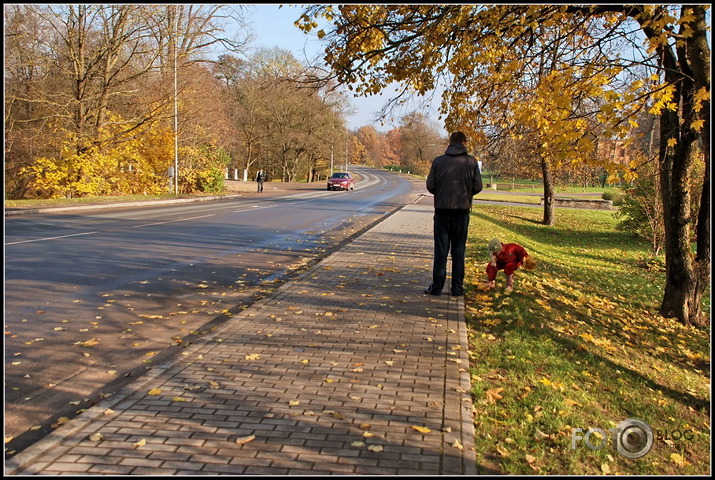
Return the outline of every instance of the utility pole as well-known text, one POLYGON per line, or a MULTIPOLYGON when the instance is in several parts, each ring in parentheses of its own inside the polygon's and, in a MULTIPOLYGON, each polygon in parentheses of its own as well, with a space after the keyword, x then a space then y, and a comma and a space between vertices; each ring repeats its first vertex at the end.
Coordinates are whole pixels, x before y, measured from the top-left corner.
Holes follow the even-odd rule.
POLYGON ((345 170, 343 171, 347 172, 348 170, 348 154, 349 134, 349 128, 348 130, 349 121, 346 120, 346 133, 345 154, 345 170))
POLYGON ((333 174, 333 160, 334 156, 333 154, 333 150, 335 150, 335 123, 334 121, 331 125, 332 129, 330 137, 330 175, 332 178, 333 174))
POLYGON ((178 167, 178 38, 178 14, 177 7, 174 5, 174 37, 173 41, 174 45, 174 144, 174 194, 178 196, 178 178, 179 174, 178 167))

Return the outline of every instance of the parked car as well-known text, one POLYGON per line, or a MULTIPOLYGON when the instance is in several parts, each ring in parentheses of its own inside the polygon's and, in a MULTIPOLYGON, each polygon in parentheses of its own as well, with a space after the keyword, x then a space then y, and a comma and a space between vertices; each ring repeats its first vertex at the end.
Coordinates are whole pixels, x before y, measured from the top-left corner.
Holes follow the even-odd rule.
POLYGON ((336 172, 328 179, 327 186, 327 190, 354 190, 354 179, 352 175, 348 172, 336 172))

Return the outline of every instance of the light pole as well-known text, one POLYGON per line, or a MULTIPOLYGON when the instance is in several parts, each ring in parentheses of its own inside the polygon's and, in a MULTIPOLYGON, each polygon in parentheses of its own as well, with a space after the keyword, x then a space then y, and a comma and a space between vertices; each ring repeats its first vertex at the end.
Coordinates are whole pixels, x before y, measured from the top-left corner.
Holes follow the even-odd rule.
POLYGON ((331 150, 330 171, 330 176, 332 177, 334 166, 334 133, 335 125, 333 122, 331 125, 332 129, 331 134, 331 150))
POLYGON ((349 171, 348 170, 348 155, 349 135, 349 122, 350 121, 346 120, 346 133, 345 154, 345 172, 349 171))
POLYGON ((178 196, 178 70, 177 66, 178 62, 178 43, 177 39, 178 33, 178 12, 175 5, 174 10, 174 79, 174 194, 178 196))

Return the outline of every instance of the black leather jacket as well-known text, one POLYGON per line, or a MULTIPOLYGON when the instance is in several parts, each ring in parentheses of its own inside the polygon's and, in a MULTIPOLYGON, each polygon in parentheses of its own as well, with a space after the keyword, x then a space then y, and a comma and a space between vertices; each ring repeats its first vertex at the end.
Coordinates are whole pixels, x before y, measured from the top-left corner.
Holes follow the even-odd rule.
POLYGON ((471 208, 472 202, 472 197, 481 191, 483 187, 478 161, 472 156, 468 154, 465 146, 460 144, 450 144, 444 155, 437 157, 433 160, 429 174, 426 181, 427 190, 434 195, 434 209, 452 209, 467 210, 471 208))

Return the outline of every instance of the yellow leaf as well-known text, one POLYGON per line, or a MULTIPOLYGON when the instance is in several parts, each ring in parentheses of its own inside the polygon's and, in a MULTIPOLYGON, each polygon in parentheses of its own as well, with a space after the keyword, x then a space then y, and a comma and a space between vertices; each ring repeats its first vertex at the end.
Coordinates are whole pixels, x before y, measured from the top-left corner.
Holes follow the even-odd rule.
POLYGON ((681 454, 676 453, 672 453, 670 456, 671 461, 681 467, 682 467, 686 466, 688 462, 685 459, 681 454))
POLYGON ((701 131, 704 125, 704 121, 702 118, 691 123, 691 128, 696 131, 701 131))
POLYGON ((247 356, 246 354, 244 358, 247 360, 256 360, 260 358, 260 355, 258 354, 248 354, 247 356))
POLYGON ((417 431, 421 433, 429 433, 432 431, 429 428, 420 426, 412 426, 412 429, 417 431))
POLYGON ((296 406, 300 404, 301 403, 297 400, 291 400, 290 402, 289 400, 289 405, 294 406, 296 406))
POLYGON ((69 422, 70 419, 67 417, 61 417, 57 419, 57 421, 53 424, 50 426, 53 428, 57 428, 66 423, 69 422))
POLYGON ((186 400, 185 398, 178 396, 176 396, 172 398, 172 401, 177 402, 185 402, 186 400))
POLYGON ((379 452, 383 451, 383 447, 380 445, 370 445, 368 448, 369 451, 375 452, 379 452))
POLYGON ((489 403, 496 403, 496 401, 503 398, 500 394, 504 389, 505 388, 494 388, 486 390, 486 396, 489 403))
POLYGON ((581 404, 573 400, 566 398, 565 400, 564 398, 564 403, 569 406, 581 406, 581 404))
POLYGON ((97 441, 101 441, 103 438, 102 434, 98 432, 92 434, 88 437, 89 439, 89 440, 97 442, 97 441))
POLYGON ((250 436, 241 437, 236 439, 235 443, 240 444, 245 444, 252 441, 256 439, 255 435, 248 435, 250 436))
POLYGON ((460 440, 455 439, 451 446, 454 448, 461 450, 465 449, 464 448, 463 445, 458 441, 460 440))
POLYGON ((365 445, 365 443, 361 441, 353 441, 352 443, 351 441, 351 446, 354 447, 361 447, 365 445))
POLYGON ((669 138, 671 139, 668 139, 667 144, 668 147, 673 147, 678 144, 677 139, 673 138, 669 138))
POLYGON ((142 446, 146 444, 146 440, 144 439, 142 439, 132 444, 135 448, 142 446))
POLYGON ((536 458, 534 456, 527 454, 525 456, 526 461, 530 464, 534 463, 536 460, 536 458))
POLYGON ((161 389, 156 388, 148 391, 148 395, 157 396, 155 395, 160 395, 162 391, 161 390, 161 389))
POLYGON ((610 474, 610 468, 608 464, 605 463, 601 465, 601 471, 605 474, 607 475, 610 474))

